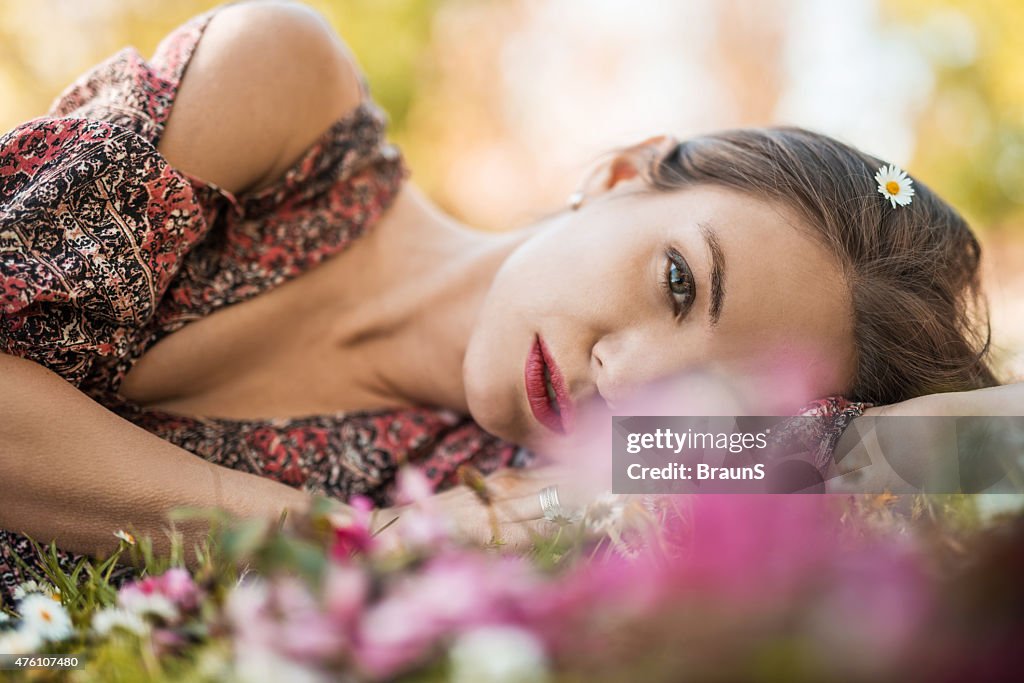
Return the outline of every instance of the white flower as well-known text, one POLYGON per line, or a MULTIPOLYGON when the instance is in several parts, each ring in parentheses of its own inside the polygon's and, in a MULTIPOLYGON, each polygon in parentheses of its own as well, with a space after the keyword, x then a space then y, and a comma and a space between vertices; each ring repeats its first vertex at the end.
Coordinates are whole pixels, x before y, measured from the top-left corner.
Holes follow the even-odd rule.
POLYGON ((2 624, 6 623, 10 621, 10 616, 5 612, 0 611, 0 624, 2 624))
POLYGON ((34 633, 44 640, 51 641, 57 641, 65 639, 72 635, 73 630, 70 618, 64 607, 49 597, 39 594, 34 594, 24 597, 19 606, 19 610, 23 620, 22 629, 34 633))
POLYGON ((910 204, 915 193, 912 179, 903 171, 894 165, 889 165, 880 167, 874 177, 878 184, 878 192, 891 202, 893 209, 898 205, 903 206, 910 204))
POLYGON ((592 531, 606 534, 613 531, 621 531, 625 508, 625 504, 621 498, 609 492, 605 492, 598 496, 587 506, 586 521, 588 528, 592 531))
POLYGON ((12 655, 22 655, 34 653, 41 646, 42 642, 38 634, 30 630, 24 629, 20 629, 15 631, 0 633, 0 653, 12 655))
POLYGON ((247 646, 244 642, 236 645, 234 678, 242 683, 278 683, 283 680, 292 683, 326 683, 331 679, 324 673, 316 669, 286 658, 266 648, 247 646))
POLYGON ((12 596, 15 601, 20 601, 30 595, 37 594, 42 594, 54 599, 59 595, 59 590, 52 587, 43 585, 34 580, 21 583, 14 588, 12 596))
POLYGON ((509 626, 490 626, 478 628, 461 635, 453 645, 449 654, 452 665, 452 683, 476 683, 483 680, 492 683, 533 683, 547 680, 546 659, 541 645, 533 635, 523 629, 509 626))
POLYGON ((133 546, 137 543, 135 537, 131 534, 123 530, 119 530, 114 533, 115 537, 124 542, 133 546))
POLYGON ((126 612, 140 616, 152 615, 162 618, 167 621, 175 621, 179 615, 177 608, 167 597, 158 593, 145 594, 138 590, 122 589, 118 597, 119 604, 126 612))
POLYGON ((92 628, 99 635, 104 636, 108 635, 115 629, 121 629, 142 636, 148 631, 148 626, 139 615, 120 608, 106 608, 95 613, 92 618, 92 628))

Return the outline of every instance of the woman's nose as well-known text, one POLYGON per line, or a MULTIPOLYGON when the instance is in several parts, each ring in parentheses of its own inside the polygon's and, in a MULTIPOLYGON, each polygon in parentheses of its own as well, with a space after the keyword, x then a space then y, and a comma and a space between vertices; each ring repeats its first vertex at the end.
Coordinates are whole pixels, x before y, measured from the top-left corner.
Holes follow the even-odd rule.
POLYGON ((614 409, 633 397, 639 388, 663 375, 667 370, 660 367, 659 360, 650 348, 650 340, 645 345, 637 334, 604 335, 592 348, 592 368, 598 393, 610 407, 614 409))

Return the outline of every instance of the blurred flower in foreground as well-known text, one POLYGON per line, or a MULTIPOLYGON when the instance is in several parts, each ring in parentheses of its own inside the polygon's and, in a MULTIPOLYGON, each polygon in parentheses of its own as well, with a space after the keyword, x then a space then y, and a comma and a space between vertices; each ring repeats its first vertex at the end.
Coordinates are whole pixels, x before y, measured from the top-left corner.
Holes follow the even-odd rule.
POLYGON ((536 637, 524 629, 504 626, 487 626, 466 632, 456 640, 449 654, 452 665, 451 682, 456 683, 476 683, 482 681, 493 683, 541 683, 548 679, 544 652, 536 637))
POLYGON ((377 677, 387 677, 422 659, 442 640, 465 629, 484 624, 513 623, 520 618, 522 607, 539 589, 538 578, 527 564, 514 558, 499 558, 479 553, 450 552, 430 560, 414 574, 395 577, 383 598, 368 609, 361 622, 357 638, 357 658, 362 668, 377 677))
POLYGON ((201 593, 186 570, 179 568, 172 568, 160 576, 150 577, 126 585, 119 591, 118 600, 120 607, 130 613, 138 615, 152 615, 169 622, 176 622, 183 612, 194 611, 199 605, 201 593))
POLYGON ((66 610, 59 603, 44 595, 36 593, 28 595, 19 603, 18 610, 22 618, 21 630, 38 636, 42 641, 61 641, 71 636, 73 632, 71 620, 66 610))
POLYGON ((107 636, 119 629, 140 636, 145 635, 149 630, 149 626, 140 615, 122 608, 109 607, 98 611, 93 615, 91 623, 95 633, 102 637, 107 636))
MULTIPOLYGON (((293 531, 272 527, 259 539, 235 546, 222 560, 225 570, 257 557, 259 566, 239 584, 236 572, 203 572, 199 585, 183 568, 156 574, 121 587, 114 606, 108 597, 78 608, 91 594, 115 595, 109 588, 76 593, 62 582, 76 622, 90 630, 76 635, 67 612, 40 584, 23 587, 22 616, 0 626, 0 651, 27 653, 50 647, 45 639, 61 638, 61 651, 87 643, 105 653, 117 650, 134 662, 141 647, 166 671, 205 661, 213 680, 268 681, 423 681, 446 675, 455 681, 626 680, 673 683, 683 675, 689 680, 779 680, 782 661, 787 680, 963 680, 1012 679, 1024 625, 1024 591, 1018 585, 1024 566, 1024 518, 1012 518, 990 532, 954 538, 865 516, 878 502, 834 496, 702 495, 635 499, 599 498, 588 511, 590 525, 607 526, 611 535, 596 538, 583 527, 562 527, 522 558, 461 545, 454 539, 424 546, 373 544, 360 554, 335 554, 329 509, 306 526, 315 536, 296 538, 293 531)), ((415 490, 422 482, 407 478, 410 504, 428 517, 438 514, 415 490)), ((108 681, 113 663, 92 678, 108 681)))
POLYGON ((29 654, 37 651, 42 644, 42 640, 37 633, 28 629, 19 629, 8 632, 0 632, 0 653, 14 655, 18 655, 29 654))
POLYGON ((34 580, 21 583, 13 589, 12 596, 16 602, 22 600, 26 597, 33 594, 43 594, 55 600, 59 600, 60 591, 52 586, 41 584, 34 580))
POLYGON ((331 557, 338 561, 345 561, 353 555, 370 551, 374 545, 373 535, 370 527, 371 521, 372 501, 362 496, 356 496, 349 502, 352 509, 352 517, 346 522, 334 525, 334 535, 330 551, 331 557))

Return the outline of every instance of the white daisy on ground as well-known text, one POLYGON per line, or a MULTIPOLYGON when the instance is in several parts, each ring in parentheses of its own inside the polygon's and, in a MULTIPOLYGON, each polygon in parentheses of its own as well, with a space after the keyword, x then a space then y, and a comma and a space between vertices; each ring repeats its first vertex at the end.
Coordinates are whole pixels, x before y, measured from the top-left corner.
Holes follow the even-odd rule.
POLYGON ((168 621, 174 621, 179 617, 179 612, 172 602, 166 596, 156 593, 145 594, 138 590, 128 590, 122 589, 118 599, 119 604, 126 612, 140 616, 152 615, 168 621))
POLYGON ((20 601, 30 594, 43 593, 44 589, 35 580, 31 580, 22 583, 15 587, 12 594, 14 601, 20 601))
POLYGON ((71 620, 66 610, 58 603, 48 596, 40 594, 33 594, 25 597, 19 605, 19 611, 22 617, 22 629, 37 634, 42 640, 51 641, 61 641, 72 635, 73 631, 71 620))
POLYGON ((915 193, 912 179, 903 171, 894 165, 890 164, 879 168, 874 177, 878 184, 878 192, 884 197, 890 201, 893 208, 910 204, 915 193))
POLYGON ((15 602, 20 601, 31 595, 43 595, 55 601, 60 601, 60 590, 53 586, 40 583, 34 580, 21 583, 13 589, 12 596, 15 602))
POLYGON ((114 533, 115 537, 124 542, 128 544, 133 546, 136 544, 136 540, 134 536, 128 532, 123 530, 119 530, 114 533))
POLYGON ((586 524, 591 531, 606 534, 621 531, 624 516, 625 504, 622 498, 609 492, 601 494, 588 505, 586 511, 586 524))
POLYGON ((119 608, 104 608, 93 615, 91 624, 93 629, 98 635, 107 636, 115 629, 121 629, 137 635, 144 635, 148 630, 148 625, 138 614, 119 608))
POLYGON ((0 633, 0 653, 12 655, 23 655, 30 654, 37 651, 42 643, 40 637, 35 633, 26 629, 21 629, 13 631, 0 633))

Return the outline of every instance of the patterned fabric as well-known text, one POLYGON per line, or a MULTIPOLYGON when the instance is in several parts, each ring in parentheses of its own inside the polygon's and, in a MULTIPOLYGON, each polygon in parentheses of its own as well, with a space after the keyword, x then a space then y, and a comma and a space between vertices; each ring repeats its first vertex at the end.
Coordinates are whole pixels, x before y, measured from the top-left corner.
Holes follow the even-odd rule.
MULTIPOLYGON (((527 464, 532 455, 483 431, 468 416, 437 409, 360 411, 291 419, 241 420, 185 417, 139 406, 119 395, 120 384, 138 359, 163 337, 223 307, 243 302, 298 276, 347 247, 377 221, 395 197, 407 173, 398 150, 385 141, 386 116, 371 100, 364 80, 362 104, 328 128, 280 180, 264 190, 237 196, 172 168, 156 149, 189 60, 213 12, 188 22, 165 39, 148 63, 134 49, 125 49, 91 71, 59 97, 48 116, 28 122, 0 138, 0 350, 42 364, 104 406, 154 434, 209 461, 342 499, 363 493, 382 505, 390 503, 395 470, 405 462, 419 465, 437 489, 455 484, 457 467, 470 461, 482 472, 527 464)), ((25 576, 15 558, 36 565, 27 538, 0 530, 0 600, 25 576)), ((80 556, 62 552, 61 563, 70 567, 80 556)))

